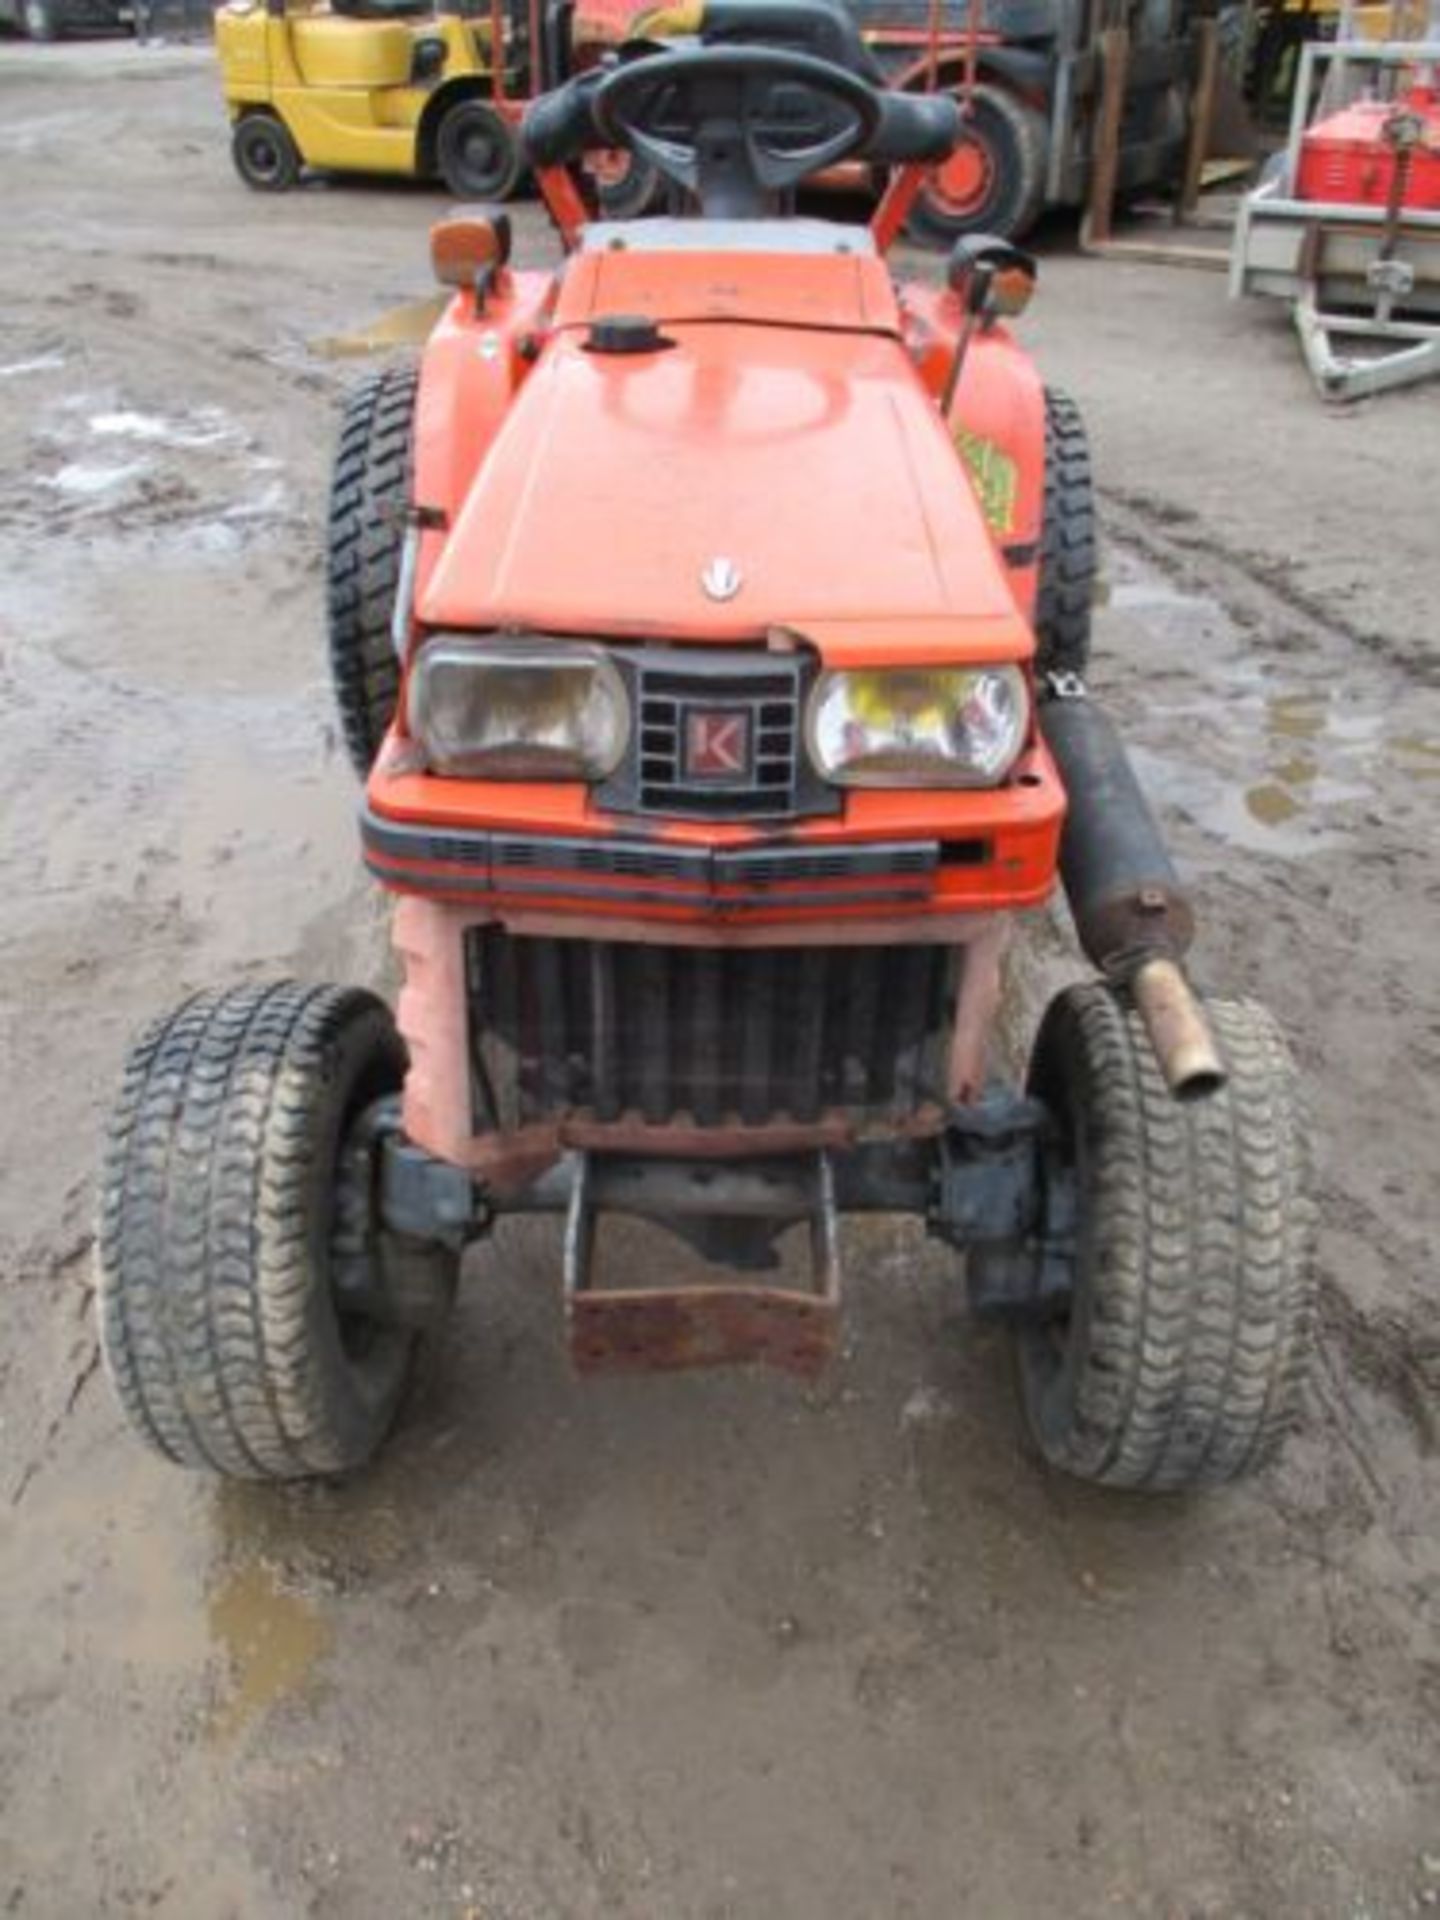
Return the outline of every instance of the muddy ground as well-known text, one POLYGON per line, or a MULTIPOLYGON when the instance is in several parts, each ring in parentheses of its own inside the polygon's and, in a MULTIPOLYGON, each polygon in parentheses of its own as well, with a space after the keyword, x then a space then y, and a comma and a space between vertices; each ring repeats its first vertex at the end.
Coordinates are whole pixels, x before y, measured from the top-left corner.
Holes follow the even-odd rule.
MULTIPOLYGON (((1108 545, 1100 677, 1127 722, 1201 901, 1203 979, 1269 998, 1288 1026, 1311 1087, 1323 1193, 1324 1326, 1304 1431, 1276 1472, 1243 1490, 1192 1502, 1103 1498, 1041 1472, 1021 1444, 1002 1343, 968 1326, 954 1267, 899 1225, 848 1235, 848 1352, 818 1392, 752 1377, 576 1385, 559 1351, 557 1227, 510 1227, 476 1256, 455 1325, 380 1464, 350 1485, 269 1492, 223 1488, 171 1472, 131 1442, 97 1367, 88 1307, 95 1138, 135 1025, 194 986, 280 973, 384 980, 384 922, 356 868, 352 786, 333 739, 320 651, 320 518, 335 404, 375 318, 423 296, 430 193, 346 185, 266 201, 233 180, 205 54, 0 47, 0 977, 4 1073, 0 1128, 0 1914, 26 1916, 660 1917, 865 1920, 881 1915, 1399 1916, 1440 1904, 1436 1241, 1440 1234, 1440 690, 1440 387, 1328 414, 1310 392, 1282 315, 1227 306, 1218 276, 1081 260, 1058 228, 1027 337, 1088 410, 1101 469, 1108 545)), ((1054 924, 1032 927, 1015 1025, 1069 965, 1054 924)), ((534 210, 518 217, 523 255, 549 250, 534 210)))

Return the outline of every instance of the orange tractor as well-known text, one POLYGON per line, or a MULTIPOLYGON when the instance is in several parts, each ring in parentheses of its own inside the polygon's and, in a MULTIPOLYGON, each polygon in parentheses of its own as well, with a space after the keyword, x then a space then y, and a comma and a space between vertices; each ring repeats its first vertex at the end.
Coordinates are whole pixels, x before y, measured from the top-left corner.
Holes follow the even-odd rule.
POLYGON ((367 1459, 395 1418, 417 1340, 443 1323, 466 1249, 506 1210, 561 1213, 569 1343, 581 1371, 760 1362, 811 1375, 837 1344, 842 1214, 908 1211, 964 1256, 973 1309, 1013 1328, 1024 1416, 1045 1458, 1094 1482, 1153 1489, 1227 1480, 1266 1460, 1292 1419, 1310 1322, 1313 1221, 1291 1063, 1273 1020, 1254 1003, 1197 999, 1182 966, 1193 918, 1115 731, 1084 686, 1095 539, 1083 431, 1004 324, 1029 297, 1034 264, 1007 241, 961 240, 944 287, 896 287, 883 260, 924 174, 956 141, 956 104, 876 88, 852 26, 810 0, 785 0, 787 47, 767 43, 780 0, 766 0, 746 41, 744 0, 714 0, 723 35, 576 78, 529 109, 524 143, 566 249, 556 273, 515 269, 503 215, 462 214, 435 229, 434 264, 455 295, 415 372, 384 371, 352 397, 340 444, 330 519, 330 630, 336 690, 349 751, 365 777, 364 858, 395 904, 399 1016, 365 990, 288 983, 201 994, 155 1025, 133 1050, 109 1137, 98 1251, 103 1350, 126 1413, 156 1450, 183 1464, 265 1479, 342 1471, 367 1459), (1095 976, 1051 1002, 1020 1086, 1003 1076, 992 1043, 1015 916, 1049 901, 1060 879, 1095 976), (623 148, 661 171, 689 211, 625 225, 587 221, 573 171, 591 150, 623 148), (600 1225, 617 1212, 659 1222, 707 1263, 698 1277, 606 1272, 600 1225), (793 216, 800 181, 851 156, 891 176, 868 228, 793 216), (811 1259, 798 1275, 777 1262, 787 1228, 807 1231, 811 1259))

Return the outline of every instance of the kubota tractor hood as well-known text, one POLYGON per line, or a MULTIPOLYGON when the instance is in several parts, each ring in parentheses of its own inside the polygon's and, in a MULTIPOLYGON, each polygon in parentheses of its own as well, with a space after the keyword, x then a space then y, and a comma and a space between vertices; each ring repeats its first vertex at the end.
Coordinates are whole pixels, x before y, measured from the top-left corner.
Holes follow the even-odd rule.
POLYGON ((421 618, 430 627, 481 628, 508 625, 559 632, 734 640, 782 626, 817 635, 835 624, 892 631, 897 651, 959 642, 978 657, 1020 657, 1031 645, 985 521, 940 417, 893 332, 719 320, 664 324, 668 346, 638 354, 594 352, 583 323, 554 335, 483 460, 421 599, 421 618))

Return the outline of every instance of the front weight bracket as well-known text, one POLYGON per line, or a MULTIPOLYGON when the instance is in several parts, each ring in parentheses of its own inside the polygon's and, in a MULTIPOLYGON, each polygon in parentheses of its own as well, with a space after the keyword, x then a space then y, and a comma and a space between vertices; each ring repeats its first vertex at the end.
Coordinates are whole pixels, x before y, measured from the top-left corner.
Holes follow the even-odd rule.
POLYGON ((1040 1102, 993 1091, 972 1106, 952 1109, 946 1129, 938 1139, 934 1170, 934 1188, 928 1223, 931 1233, 964 1249, 979 1243, 1017 1243, 1025 1239, 1036 1223, 1040 1195, 1039 1142, 1048 1116, 1040 1102))
POLYGON ((386 1132, 381 1143, 379 1181, 379 1213, 390 1232, 459 1248, 483 1234, 491 1223, 491 1211, 474 1179, 466 1170, 431 1156, 397 1130, 386 1132))
POLYGON ((1011 1320, 1055 1315, 1067 1304, 1071 1288, 1073 1202, 1069 1178, 1059 1175, 1050 1146, 1050 1117, 1043 1103, 997 1090, 970 1107, 954 1109, 937 1146, 928 1231, 967 1253, 966 1276, 971 1309, 980 1317, 1011 1320))

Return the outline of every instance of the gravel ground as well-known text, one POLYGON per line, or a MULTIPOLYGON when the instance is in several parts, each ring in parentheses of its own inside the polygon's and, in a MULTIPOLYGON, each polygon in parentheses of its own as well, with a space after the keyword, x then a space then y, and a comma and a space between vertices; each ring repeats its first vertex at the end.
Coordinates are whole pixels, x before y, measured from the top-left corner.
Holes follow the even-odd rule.
MULTIPOLYGON (((721 1916, 1403 1916, 1440 1904, 1436 1245, 1440 966, 1440 558, 1434 481, 1440 388, 1328 413, 1312 395, 1282 314, 1227 305, 1218 275, 1082 260, 1057 228, 1026 337, 1088 412, 1100 464, 1107 543, 1100 672, 1197 889, 1202 980, 1269 999, 1291 1032, 1311 1093, 1322 1180, 1324 1324, 1304 1430, 1277 1469, 1249 1487, 1195 1502, 1104 1498, 1043 1473, 1021 1445, 1003 1344, 967 1323, 954 1266, 899 1224, 848 1235, 847 1351, 819 1390, 744 1376, 577 1385, 559 1350, 558 1228, 513 1223, 475 1257, 454 1326, 379 1465, 351 1484, 264 1493, 173 1474, 132 1444, 97 1368, 88 1306, 95 1139, 129 1034, 191 987, 281 973, 385 981, 385 919, 357 870, 352 790, 330 722, 319 640, 321 514, 337 394, 387 338, 415 332, 433 193, 346 184, 267 201, 233 180, 209 57, 193 50, 0 46, 0 762, 0 1166, 0 1913, 70 1917, 721 1916)), ((1015 1029, 1073 964, 1056 921, 1037 918, 1016 981, 1015 1029)), ((522 256, 550 254, 534 208, 517 216, 522 256)))

